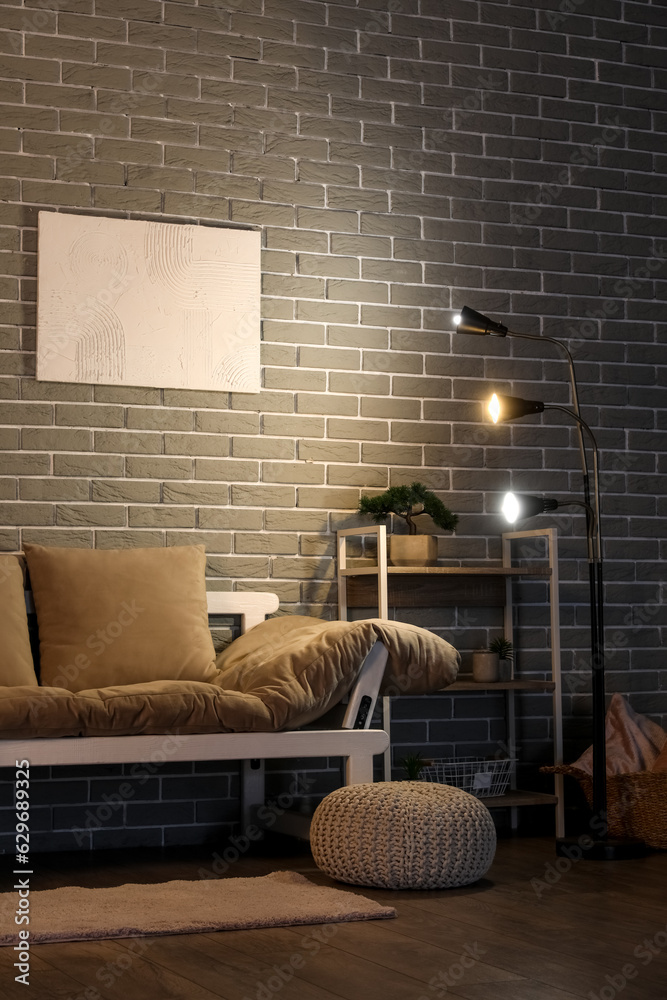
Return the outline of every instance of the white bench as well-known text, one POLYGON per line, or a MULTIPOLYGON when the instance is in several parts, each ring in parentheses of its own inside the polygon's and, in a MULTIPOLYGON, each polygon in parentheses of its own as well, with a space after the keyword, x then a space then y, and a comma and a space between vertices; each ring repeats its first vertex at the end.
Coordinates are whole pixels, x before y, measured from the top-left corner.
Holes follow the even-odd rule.
MULTIPOLYGON (((345 760, 345 784, 373 782, 373 755, 384 753, 390 742, 385 731, 369 729, 388 654, 383 644, 377 641, 366 658, 357 681, 351 692, 339 727, 327 729, 305 728, 301 730, 263 733, 213 733, 189 735, 176 734, 96 737, 67 737, 20 740, 0 740, 0 767, 14 767, 17 760, 28 760, 32 767, 156 762, 234 760, 242 761, 242 823, 245 829, 249 824, 262 825, 256 814, 265 801, 263 761, 270 759, 340 757, 345 760), (164 751, 169 740, 168 756, 164 751)), ((279 598, 273 593, 208 592, 209 616, 239 616, 243 633, 279 608, 279 598)), ((271 824, 272 829, 307 836, 308 818, 285 813, 271 824)))

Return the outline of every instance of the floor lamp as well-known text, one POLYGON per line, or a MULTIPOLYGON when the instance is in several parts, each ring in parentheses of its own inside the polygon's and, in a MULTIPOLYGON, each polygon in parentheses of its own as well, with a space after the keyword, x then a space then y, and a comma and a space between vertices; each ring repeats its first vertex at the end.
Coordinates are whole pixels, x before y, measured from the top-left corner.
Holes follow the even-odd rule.
MULTIPOLYGON (((566 345, 559 340, 511 331, 502 325, 465 306, 454 320, 457 333, 502 337, 509 336, 553 344, 564 354, 569 366, 572 408, 509 396, 494 394, 489 403, 488 412, 494 422, 507 421, 551 409, 559 410, 574 420, 577 427, 583 480, 583 501, 572 500, 558 501, 548 498, 508 494, 503 504, 503 512, 509 521, 514 521, 554 510, 561 506, 580 505, 586 512, 587 546, 588 552, 591 649, 593 736, 593 813, 605 831, 594 839, 592 846, 582 855, 587 858, 612 860, 637 856, 643 852, 642 844, 613 840, 606 835, 607 802, 606 789, 604 604, 603 563, 599 474, 599 452, 596 439, 591 429, 581 416, 574 362, 566 345), (592 453, 593 489, 591 494, 588 453, 592 453)), ((565 840, 557 842, 557 852, 567 853, 571 842, 565 840)))

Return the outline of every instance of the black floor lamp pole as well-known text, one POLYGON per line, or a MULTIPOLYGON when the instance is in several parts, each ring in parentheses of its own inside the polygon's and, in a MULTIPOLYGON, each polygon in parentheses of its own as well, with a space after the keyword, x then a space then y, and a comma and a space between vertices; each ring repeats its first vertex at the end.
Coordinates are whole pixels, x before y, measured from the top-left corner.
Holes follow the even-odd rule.
MULTIPOLYGON (((601 535, 597 531, 596 558, 589 562, 589 578, 591 629, 592 708, 593 728, 592 820, 591 824, 592 836, 581 857, 593 860, 620 860, 641 857, 647 853, 647 847, 639 841, 611 838, 608 834, 605 713, 606 715, 605 682, 604 608, 604 589, 601 535)), ((564 839, 557 842, 557 853, 568 857, 575 841, 564 839)), ((596 509, 600 511, 599 496, 596 509)))
POLYGON ((600 596, 603 589, 602 566, 599 562, 589 562, 589 574, 591 633, 592 705, 593 729, 593 779, 592 802, 593 812, 600 838, 606 838, 607 834, 606 751, 605 730, 606 699, 605 694, 605 662, 603 612, 600 596))
POLYGON ((570 373, 574 410, 563 407, 554 407, 567 413, 576 420, 580 435, 584 497, 587 505, 586 520, 589 567, 589 592, 591 647, 591 688, 593 729, 592 740, 593 760, 592 789, 592 807, 598 841, 605 841, 607 837, 606 733, 605 728, 606 705, 604 610, 603 549, 601 519, 601 500, 599 484, 599 452, 596 439, 590 427, 582 418, 579 411, 577 384, 574 364, 567 348, 563 345, 570 363, 570 373), (586 457, 584 430, 589 438, 593 456, 593 491, 592 506, 588 464, 586 457))
MULTIPOLYGON (((566 344, 556 339, 513 331, 466 306, 455 320, 457 332, 476 335, 500 337, 511 336, 555 345, 564 355, 569 367, 572 409, 558 405, 517 399, 513 397, 493 397, 516 405, 507 419, 551 409, 560 409, 576 421, 583 478, 584 501, 568 501, 585 507, 588 551, 591 648, 591 684, 593 729, 592 752, 593 757, 592 794, 593 817, 591 827, 594 834, 589 847, 579 856, 607 860, 636 857, 646 852, 644 846, 636 842, 611 840, 608 836, 605 721, 606 715, 605 680, 604 593, 598 446, 592 430, 581 417, 574 361, 566 344), (587 439, 593 460, 593 496, 591 501, 587 439)), ((571 845, 577 841, 557 840, 557 852, 567 856, 571 845)), ((556 501, 548 501, 554 506, 542 508, 546 510, 559 506, 556 501)))
POLYGON ((603 613, 604 591, 602 563, 601 505, 599 483, 599 453, 596 439, 591 429, 581 416, 577 381, 573 358, 567 346, 559 340, 506 330, 507 335, 554 344, 563 354, 569 369, 572 409, 558 405, 545 405, 543 409, 558 409, 576 421, 582 471, 588 547, 591 668, 593 775, 592 805, 598 841, 607 840, 607 810, 605 725, 606 707, 605 682, 604 617, 603 613), (588 436, 593 457, 593 498, 591 494, 588 455, 586 445, 586 436, 588 436))

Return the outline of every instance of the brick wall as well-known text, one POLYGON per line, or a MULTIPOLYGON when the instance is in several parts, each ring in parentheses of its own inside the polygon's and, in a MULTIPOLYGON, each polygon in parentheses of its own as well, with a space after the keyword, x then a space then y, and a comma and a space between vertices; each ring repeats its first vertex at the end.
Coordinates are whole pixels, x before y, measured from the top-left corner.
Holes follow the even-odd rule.
MULTIPOLYGON (((404 0, 325 3, 316 0, 225 0, 194 3, 151 0, 41 0, 0 4, 0 549, 15 552, 24 541, 97 547, 205 543, 212 587, 275 589, 287 610, 335 616, 334 529, 358 522, 353 512, 361 491, 420 478, 461 515, 456 535, 441 538, 441 555, 453 561, 499 559, 498 493, 510 487, 560 496, 581 490, 574 431, 558 414, 497 429, 480 424, 478 402, 488 386, 567 404, 567 370, 547 344, 451 337, 451 311, 465 303, 507 320, 518 330, 567 339, 576 359, 585 417, 598 433, 603 473, 607 570, 609 689, 631 692, 635 707, 665 721, 667 711, 660 559, 665 557, 665 384, 667 15, 664 4, 602 0, 478 3, 467 0, 404 0), (263 234, 263 392, 253 395, 42 383, 34 380, 36 221, 39 209, 190 222, 260 226, 263 234)), ((585 545, 581 517, 560 517, 566 732, 570 752, 588 738, 588 679, 578 662, 587 649, 585 545)), ((413 699, 397 705, 399 744, 420 747, 428 735, 442 751, 456 734, 472 752, 502 738, 498 705, 478 698, 413 699)), ((425 610, 412 619, 452 637, 465 652, 502 624, 493 612, 467 624, 451 612, 425 610)), ((524 760, 544 753, 550 713, 544 699, 530 699, 521 741, 524 760)), ((526 633, 537 670, 545 666, 546 621, 537 601, 526 633)))

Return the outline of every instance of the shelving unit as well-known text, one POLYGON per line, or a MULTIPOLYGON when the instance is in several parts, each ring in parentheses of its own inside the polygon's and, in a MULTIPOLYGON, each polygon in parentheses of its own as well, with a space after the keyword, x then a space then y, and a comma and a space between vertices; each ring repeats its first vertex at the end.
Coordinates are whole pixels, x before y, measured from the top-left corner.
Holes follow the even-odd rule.
MULTIPOLYGON (((387 564, 386 526, 379 525, 367 528, 340 529, 337 533, 337 549, 339 618, 346 621, 350 607, 377 607, 379 617, 389 618, 389 607, 483 606, 504 608, 504 632, 517 649, 513 617, 513 580, 518 577, 548 580, 549 586, 551 649, 551 678, 546 680, 528 680, 514 675, 511 680, 483 684, 467 678, 459 680, 442 691, 443 695, 466 691, 504 692, 508 743, 514 747, 516 740, 515 692, 551 692, 553 697, 553 763, 562 763, 562 698, 560 668, 560 617, 559 613, 557 533, 555 528, 508 532, 502 535, 502 565, 393 567, 387 564), (541 565, 513 565, 513 543, 518 540, 545 537, 547 554, 541 565), (348 565, 347 543, 350 537, 376 535, 377 560, 375 565, 348 565)), ((563 776, 555 776, 554 795, 515 789, 515 776, 506 795, 483 799, 488 808, 511 808, 513 827, 517 822, 517 809, 522 806, 555 805, 556 837, 564 836, 563 776)), ((391 699, 383 698, 384 727, 391 737, 391 699)), ((384 759, 385 780, 391 780, 391 742, 384 759)))

